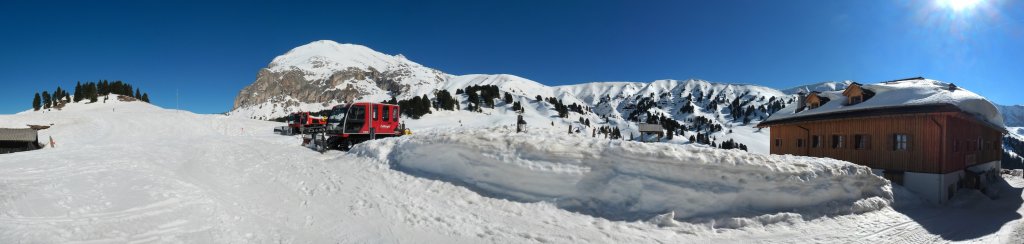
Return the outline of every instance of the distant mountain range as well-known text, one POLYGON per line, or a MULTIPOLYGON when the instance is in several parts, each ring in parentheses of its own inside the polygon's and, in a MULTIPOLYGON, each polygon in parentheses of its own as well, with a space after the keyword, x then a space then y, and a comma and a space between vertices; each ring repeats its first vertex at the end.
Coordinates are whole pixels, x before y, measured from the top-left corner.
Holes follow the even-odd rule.
MULTIPOLYGON (((800 86, 782 90, 757 85, 717 83, 701 80, 660 80, 648 82, 598 82, 560 86, 548 86, 532 80, 509 74, 484 74, 454 75, 421 65, 401 55, 387 55, 360 45, 323 40, 297 47, 273 59, 268 66, 260 70, 254 83, 239 92, 230 115, 259 119, 279 118, 296 111, 318 111, 340 104, 355 101, 383 101, 391 99, 403 100, 425 95, 433 100, 437 91, 446 90, 453 94, 470 86, 496 86, 500 91, 509 93, 515 101, 527 104, 524 114, 533 119, 566 124, 578 123, 580 119, 594 121, 593 127, 606 126, 619 127, 628 132, 636 132, 631 126, 637 121, 670 119, 683 125, 684 136, 705 135, 720 143, 729 138, 748 145, 767 144, 767 134, 752 127, 773 112, 796 101, 794 95, 801 90, 818 91, 845 89, 853 81, 825 82, 800 86), (587 108, 563 118, 553 115, 554 104, 547 102, 548 98, 554 98, 566 105, 575 104, 587 108), (536 101, 537 96, 543 97, 545 101, 536 101)), ((1024 106, 999 106, 1009 126, 1020 126, 1024 119, 1024 106)), ((492 116, 511 116, 516 113, 508 108, 512 105, 498 102, 496 108, 481 113, 492 116)), ((456 96, 461 108, 479 101, 467 101, 468 97, 463 94, 456 96)), ((767 145, 754 147, 755 151, 767 151, 767 145)), ((430 120, 430 114, 421 119, 430 120)))
POLYGON ((997 107, 1003 115, 1004 121, 1005 126, 1010 127, 1024 127, 1024 106, 1020 105, 1012 105, 1008 106, 1004 105, 998 105, 997 103, 997 107))

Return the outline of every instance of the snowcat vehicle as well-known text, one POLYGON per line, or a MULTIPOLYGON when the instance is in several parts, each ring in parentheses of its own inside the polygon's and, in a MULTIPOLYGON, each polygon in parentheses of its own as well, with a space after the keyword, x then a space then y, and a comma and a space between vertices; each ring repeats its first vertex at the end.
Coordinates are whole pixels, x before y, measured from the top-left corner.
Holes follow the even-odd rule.
POLYGON ((303 128, 310 127, 314 127, 321 126, 325 125, 327 120, 320 116, 313 115, 309 112, 296 112, 298 113, 293 113, 286 118, 286 121, 289 128, 291 128, 291 134, 303 133, 303 128))
POLYGON ((354 145, 364 141, 382 138, 400 136, 409 132, 400 121, 400 105, 365 102, 357 102, 351 104, 339 105, 332 108, 324 126, 306 127, 303 133, 313 134, 306 143, 311 143, 315 145, 317 150, 322 151, 330 149, 348 150, 354 145))

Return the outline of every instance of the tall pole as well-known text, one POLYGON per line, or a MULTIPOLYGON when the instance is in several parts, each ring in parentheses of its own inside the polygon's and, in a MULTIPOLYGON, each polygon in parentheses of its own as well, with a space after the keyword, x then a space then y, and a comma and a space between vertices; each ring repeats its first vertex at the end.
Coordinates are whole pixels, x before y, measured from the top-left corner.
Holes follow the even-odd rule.
POLYGON ((377 139, 377 128, 374 128, 374 120, 377 119, 377 105, 371 104, 370 105, 370 139, 377 139))

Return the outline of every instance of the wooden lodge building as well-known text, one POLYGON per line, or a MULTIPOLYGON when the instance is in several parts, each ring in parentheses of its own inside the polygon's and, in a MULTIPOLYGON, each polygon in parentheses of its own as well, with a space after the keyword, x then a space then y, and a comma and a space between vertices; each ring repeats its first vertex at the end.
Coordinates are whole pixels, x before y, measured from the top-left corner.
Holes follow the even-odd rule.
POLYGON ((800 93, 797 104, 781 110, 758 125, 760 127, 770 127, 770 153, 833 158, 871 167, 879 174, 896 184, 902 185, 930 202, 944 203, 962 188, 984 189, 987 183, 997 179, 1000 165, 1002 135, 1006 132, 1001 117, 993 104, 982 97, 951 84, 920 78, 912 78, 870 85, 852 84, 842 91, 800 93))
POLYGON ((27 128, 25 129, 16 129, 0 128, 0 154, 19 152, 39 149, 40 145, 38 139, 38 134, 36 130, 27 128))

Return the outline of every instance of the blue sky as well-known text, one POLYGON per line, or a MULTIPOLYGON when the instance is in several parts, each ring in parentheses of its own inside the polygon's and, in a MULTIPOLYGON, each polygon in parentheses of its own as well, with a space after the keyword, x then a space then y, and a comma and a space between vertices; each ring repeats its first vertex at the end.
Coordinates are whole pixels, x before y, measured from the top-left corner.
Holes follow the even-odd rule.
POLYGON ((972 8, 957 12, 936 0, 782 1, 454 1, 416 2, 386 1, 367 3, 296 1, 238 2, 86 1, 62 2, 0 1, 0 84, 0 113, 12 113, 29 109, 32 95, 38 91, 72 87, 76 81, 125 80, 148 92, 154 104, 174 108, 176 90, 180 95, 180 107, 199 113, 228 112, 238 91, 255 80, 258 70, 293 47, 322 39, 361 44, 388 54, 402 54, 421 64, 454 74, 510 73, 553 86, 593 81, 642 81, 697 78, 718 82, 750 83, 779 88, 832 80, 854 80, 865 83, 917 76, 954 82, 1002 104, 1024 104, 1024 61, 1024 1, 984 0, 972 8))

